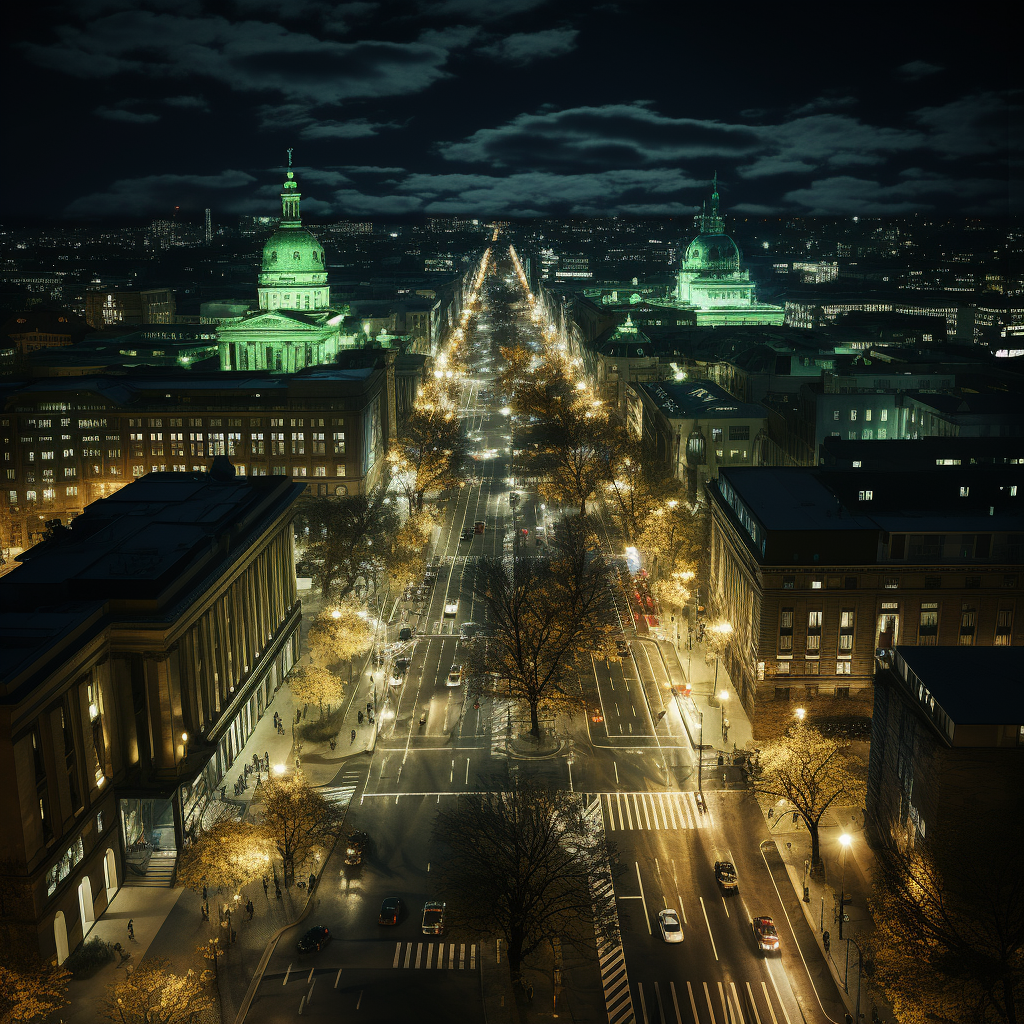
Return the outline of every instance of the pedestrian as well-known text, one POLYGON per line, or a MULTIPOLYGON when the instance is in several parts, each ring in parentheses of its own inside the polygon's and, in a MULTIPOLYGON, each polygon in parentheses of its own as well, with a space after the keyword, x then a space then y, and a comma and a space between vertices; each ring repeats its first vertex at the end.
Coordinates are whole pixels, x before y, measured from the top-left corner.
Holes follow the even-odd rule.
POLYGON ((269 753, 265 751, 264 758, 264 772, 269 772, 269 753))
POLYGON ((302 712, 298 709, 296 709, 296 723, 297 725, 300 721, 301 723, 302 716, 302 712))
POLYGON ((276 898, 281 900, 282 895, 282 891, 279 883, 275 881, 276 898))
POLYGON ((276 711, 274 712, 273 721, 275 729, 276 730, 278 723, 278 714, 276 711))
POLYGON ((305 720, 307 712, 308 706, 309 705, 304 705, 302 712, 302 719, 305 720))
POLYGON ((248 919, 251 921, 253 917, 254 911, 254 906, 250 898, 246 905, 246 910, 248 915, 248 919))
POLYGON ((262 881, 265 894, 265 897, 268 897, 269 884, 268 880, 265 876, 262 881))
POLYGON ((221 787, 221 801, 226 801, 226 784, 221 787))
POLYGON ((130 918, 127 925, 128 936, 130 941, 135 941, 134 927, 134 923, 132 918, 130 918))
POLYGON ((309 877, 308 884, 308 891, 312 892, 315 886, 316 882, 316 878, 315 874, 311 872, 309 877))
POLYGON ((351 733, 351 742, 354 743, 356 736, 356 730, 352 728, 351 733))
POLYGON ((208 898, 208 892, 207 885, 204 883, 202 891, 202 897, 205 902, 208 898))

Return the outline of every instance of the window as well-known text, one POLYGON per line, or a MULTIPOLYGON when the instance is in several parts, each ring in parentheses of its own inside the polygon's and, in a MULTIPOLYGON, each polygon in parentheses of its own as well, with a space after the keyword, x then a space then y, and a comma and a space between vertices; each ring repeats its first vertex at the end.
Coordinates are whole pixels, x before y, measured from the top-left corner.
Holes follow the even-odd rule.
POLYGON ((835 696, 838 698, 848 699, 850 696, 850 686, 835 686, 835 696))
POLYGON ((173 457, 184 457, 184 436, 182 432, 170 433, 170 455, 173 457))
POLYGON ((880 418, 881 422, 887 422, 888 418, 888 410, 883 408, 880 412, 880 418))
POLYGON ((729 426, 729 441, 740 441, 749 440, 749 425, 742 426, 729 426))
POLYGON ((784 576, 782 584, 783 589, 792 590, 795 586, 795 576, 784 576))
POLYGON ((319 465, 314 467, 314 476, 319 477, 326 477, 326 466, 319 465))
POLYGON ((272 467, 271 474, 273 475, 286 476, 286 467, 283 465, 276 465, 272 467))
POLYGON ((970 646, 974 645, 976 625, 976 609, 972 606, 965 604, 962 607, 961 623, 960 626, 958 644, 961 646, 970 646))
POLYGON ((865 418, 864 416, 866 422, 872 422, 872 410, 868 408, 865 412, 865 418))
POLYGON ((335 477, 346 477, 346 466, 343 464, 338 464, 335 468, 335 477))
POLYGON ((311 454, 316 455, 326 455, 326 435, 322 432, 316 432, 311 435, 311 454))
POLYGON ((922 602, 920 609, 920 614, 918 644, 922 646, 932 646, 937 643, 938 625, 938 602, 922 602))
POLYGON ((305 455, 305 439, 303 435, 299 434, 300 435, 292 435, 290 444, 291 446, 291 455, 305 455))
POLYGON ((925 558, 936 559, 941 558, 945 535, 910 535, 910 558, 925 558))
POLYGON ((840 410, 836 409, 833 412, 833 421, 839 421, 840 417, 840 410))
POLYGON ((265 456, 265 450, 264 433, 254 433, 250 435, 253 456, 265 456))
POLYGON ((333 436, 334 448, 333 454, 338 455, 346 455, 345 444, 345 432, 334 432, 333 436))
POLYGON ((889 553, 891 559, 904 559, 906 551, 906 534, 893 534, 890 539, 889 553))
POLYGON ((271 450, 270 453, 273 456, 285 455, 285 441, 283 432, 271 432, 270 437, 271 450))
POLYGON ((283 427, 284 423, 283 418, 271 418, 270 423, 270 427, 283 427))
POLYGON ((227 455, 232 456, 243 454, 242 436, 240 432, 231 432, 227 434, 227 455))
POLYGON ((863 501, 868 501, 873 500, 873 490, 858 490, 858 500, 863 501))
POLYGON ((724 435, 723 428, 717 427, 712 427, 712 442, 722 442, 724 435))
POLYGON ((65 489, 66 496, 71 497, 76 497, 78 494, 78 486, 67 486, 65 489))
POLYGON ((997 611, 995 635, 993 643, 997 646, 1009 646, 1011 641, 1013 608, 1002 608, 997 611))
POLYGON ((820 649, 822 618, 822 610, 812 610, 808 612, 808 618, 806 644, 806 651, 808 656, 816 656, 820 649))
POLYGON ((899 577, 885 577, 884 585, 885 589, 898 589, 899 583, 899 577))
POLYGON ((857 419, 857 410, 851 408, 850 413, 850 421, 854 423, 857 419))
POLYGON ((969 496, 969 486, 961 485, 959 491, 960 497, 964 498, 969 496))
POLYGON ((303 466, 292 466, 292 477, 307 477, 307 467, 303 466))
POLYGON ((805 675, 820 675, 820 662, 817 660, 806 660, 804 666, 805 675))

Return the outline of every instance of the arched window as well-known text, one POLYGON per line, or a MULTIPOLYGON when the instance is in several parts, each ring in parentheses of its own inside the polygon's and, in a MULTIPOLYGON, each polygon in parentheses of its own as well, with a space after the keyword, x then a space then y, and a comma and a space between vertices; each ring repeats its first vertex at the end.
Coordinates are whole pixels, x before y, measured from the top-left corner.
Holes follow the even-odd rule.
POLYGON ((271 262, 276 262, 278 258, 278 255, 276 251, 272 251, 271 254, 271 262))
POLYGON ((300 260, 301 258, 301 253, 298 251, 294 251, 293 254, 293 260, 300 260))

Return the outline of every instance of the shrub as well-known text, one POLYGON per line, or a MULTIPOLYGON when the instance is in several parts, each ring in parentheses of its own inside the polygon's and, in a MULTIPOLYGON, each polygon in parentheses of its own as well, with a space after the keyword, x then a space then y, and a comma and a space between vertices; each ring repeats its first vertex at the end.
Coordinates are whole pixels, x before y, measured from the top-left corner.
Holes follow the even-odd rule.
POLYGON ((304 740, 317 743, 328 743, 332 737, 336 737, 342 727, 344 714, 342 708, 338 708, 330 714, 319 720, 312 720, 301 725, 298 730, 299 736, 304 740))
POLYGON ((84 942, 69 956, 64 965, 76 979, 82 979, 90 977, 103 966, 114 959, 115 954, 113 945, 97 937, 84 942))

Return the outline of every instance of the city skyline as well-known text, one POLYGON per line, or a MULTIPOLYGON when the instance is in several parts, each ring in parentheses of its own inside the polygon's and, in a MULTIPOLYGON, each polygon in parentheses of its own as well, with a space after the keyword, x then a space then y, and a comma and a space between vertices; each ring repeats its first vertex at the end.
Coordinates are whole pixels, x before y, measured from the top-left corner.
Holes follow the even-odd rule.
POLYGON ((602 5, 584 14, 570 4, 521 0, 496 7, 471 0, 398 4, 163 3, 101 1, 18 14, 7 64, 18 103, 11 115, 13 133, 31 153, 61 137, 78 156, 33 167, 34 189, 18 187, 25 161, 10 166, 5 217, 75 219, 203 215, 274 214, 286 147, 293 147, 309 219, 460 214, 505 217, 557 215, 692 216, 717 170, 726 207, 734 216, 934 214, 1000 216, 1016 210, 1011 160, 1020 101, 996 41, 983 37, 983 27, 920 24, 913 12, 860 11, 860 27, 815 11, 774 19, 757 8, 675 12, 648 5, 602 5))

